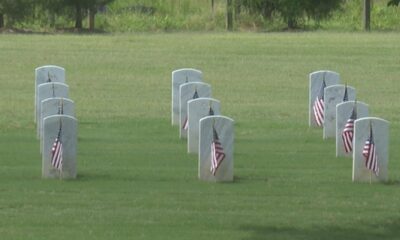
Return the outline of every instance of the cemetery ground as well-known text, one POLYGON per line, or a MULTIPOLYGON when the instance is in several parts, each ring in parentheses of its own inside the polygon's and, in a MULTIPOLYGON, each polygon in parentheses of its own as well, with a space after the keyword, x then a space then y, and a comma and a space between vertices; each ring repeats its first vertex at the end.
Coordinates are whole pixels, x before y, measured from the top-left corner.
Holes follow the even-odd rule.
POLYGON ((0 239, 275 239, 396 239, 400 234, 400 169, 399 62, 400 50, 398 33, 317 33, 276 33, 266 34, 244 33, 187 33, 120 35, 0 35, 0 239), (352 162, 350 158, 335 158, 335 139, 322 140, 322 129, 309 129, 308 124, 308 73, 326 68, 340 73, 342 81, 356 88, 358 99, 369 104, 371 116, 382 117, 390 122, 389 182, 378 184, 356 184, 351 182, 352 162), (197 177, 197 155, 188 155, 186 141, 179 139, 177 127, 171 127, 171 71, 183 67, 192 67, 204 71, 204 81, 212 85, 213 97, 221 101, 221 112, 235 120, 234 183, 216 183, 200 182, 197 177), (59 65, 66 69, 66 78, 71 90, 70 97, 74 99, 78 126, 77 180, 41 180, 41 159, 33 116, 34 84, 34 68, 47 64, 59 65))

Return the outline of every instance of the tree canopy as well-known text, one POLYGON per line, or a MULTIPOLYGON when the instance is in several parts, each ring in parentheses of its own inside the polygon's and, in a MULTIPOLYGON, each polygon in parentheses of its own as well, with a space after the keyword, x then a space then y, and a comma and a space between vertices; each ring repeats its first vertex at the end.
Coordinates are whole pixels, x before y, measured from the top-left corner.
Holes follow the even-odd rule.
POLYGON ((243 6, 247 8, 252 12, 257 12, 261 14, 265 17, 271 17, 273 13, 277 13, 281 15, 285 20, 287 22, 288 28, 294 28, 298 27, 298 21, 306 17, 311 18, 317 21, 324 19, 329 17, 332 12, 340 7, 344 0, 326 0, 322 1, 318 0, 299 0, 295 1, 291 0, 242 0, 243 6))
POLYGON ((388 6, 398 6, 400 4, 400 0, 391 0, 388 2, 388 6))

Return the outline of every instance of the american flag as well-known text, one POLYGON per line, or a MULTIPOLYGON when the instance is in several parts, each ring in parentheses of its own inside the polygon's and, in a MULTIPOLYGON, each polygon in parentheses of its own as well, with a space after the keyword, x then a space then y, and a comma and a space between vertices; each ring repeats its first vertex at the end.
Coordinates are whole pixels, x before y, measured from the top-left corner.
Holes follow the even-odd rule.
POLYGON ((215 176, 217 170, 224 159, 225 158, 225 154, 222 145, 219 140, 218 135, 214 127, 213 128, 213 140, 211 144, 211 166, 210 170, 213 175, 215 176))
POLYGON ((323 80, 319 94, 316 98, 313 106, 313 110, 315 119, 318 126, 323 126, 324 120, 324 89, 326 86, 325 80, 323 80))
POLYGON ((61 126, 58 133, 58 135, 53 144, 51 152, 51 163, 53 167, 60 170, 61 168, 62 170, 63 154, 63 146, 61 140, 61 126))
POLYGON ((349 100, 348 97, 348 92, 347 83, 345 86, 345 90, 343 100, 343 102, 347 102, 349 100))
POLYGON ((356 105, 354 105, 351 116, 350 117, 347 121, 344 128, 342 132, 342 136, 345 152, 348 153, 352 152, 354 129, 354 122, 357 118, 357 116, 356 105))
POLYGON ((374 142, 373 137, 372 127, 370 127, 370 135, 368 139, 366 141, 364 145, 363 151, 363 155, 365 158, 365 164, 366 168, 370 170, 375 173, 376 176, 378 176, 379 170, 378 163, 378 159, 376 151, 376 146, 374 142))
MULTIPOLYGON (((187 130, 188 130, 189 123, 188 122, 188 118, 186 115, 186 117, 183 124, 182 129, 187 130)), ((196 99, 199 98, 198 93, 196 88, 193 96, 192 99, 196 99)))
POLYGON ((214 112, 212 108, 211 107, 210 105, 209 112, 209 116, 215 115, 214 114, 214 112))

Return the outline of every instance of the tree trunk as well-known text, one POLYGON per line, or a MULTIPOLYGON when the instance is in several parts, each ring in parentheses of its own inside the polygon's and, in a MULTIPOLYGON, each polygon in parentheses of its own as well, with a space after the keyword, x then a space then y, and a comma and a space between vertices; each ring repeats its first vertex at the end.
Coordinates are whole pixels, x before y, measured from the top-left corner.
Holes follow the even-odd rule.
POLYGON ((213 0, 211 0, 211 4, 212 16, 213 20, 215 16, 215 1, 213 0))
POLYGON ((288 22, 288 29, 295 29, 297 26, 297 22, 295 18, 289 17, 287 24, 288 22))
POLYGON ((235 0, 235 19, 239 19, 239 18, 241 11, 241 4, 242 6, 241 0, 235 0))
POLYGON ((89 8, 89 31, 92 32, 94 31, 95 27, 95 18, 96 10, 95 8, 91 8, 90 10, 89 8))
POLYGON ((370 29, 370 20, 371 4, 371 0, 364 0, 363 5, 363 28, 365 31, 369 31, 370 29))
POLYGON ((75 28, 80 30, 81 28, 82 30, 82 18, 83 20, 82 13, 82 9, 80 4, 78 2, 76 5, 76 13, 75 28))
POLYGON ((0 28, 3 28, 4 26, 4 14, 2 13, 0 13, 0 28))
POLYGON ((228 31, 232 31, 233 29, 233 7, 232 0, 227 0, 227 16, 226 14, 227 22, 227 29, 228 31))

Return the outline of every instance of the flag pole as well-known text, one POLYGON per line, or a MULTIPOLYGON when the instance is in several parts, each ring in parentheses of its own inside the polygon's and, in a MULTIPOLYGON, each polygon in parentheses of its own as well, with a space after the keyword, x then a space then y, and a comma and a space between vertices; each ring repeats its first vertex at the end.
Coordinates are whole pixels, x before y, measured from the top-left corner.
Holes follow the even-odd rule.
MULTIPOLYGON (((369 170, 370 176, 370 186, 372 183, 372 172, 373 171, 369 170)), ((370 119, 369 124, 370 133, 372 133, 372 123, 370 119)))
POLYGON ((370 172, 370 184, 372 184, 372 171, 368 171, 370 172))
MULTIPOLYGON (((62 139, 62 120, 60 116, 59 118, 60 133, 60 137, 59 141, 63 140, 62 139)), ((61 164, 61 168, 57 170, 59 170, 59 179, 61 182, 62 178, 62 162, 61 164)), ((60 153, 63 154, 63 151, 60 153)))

